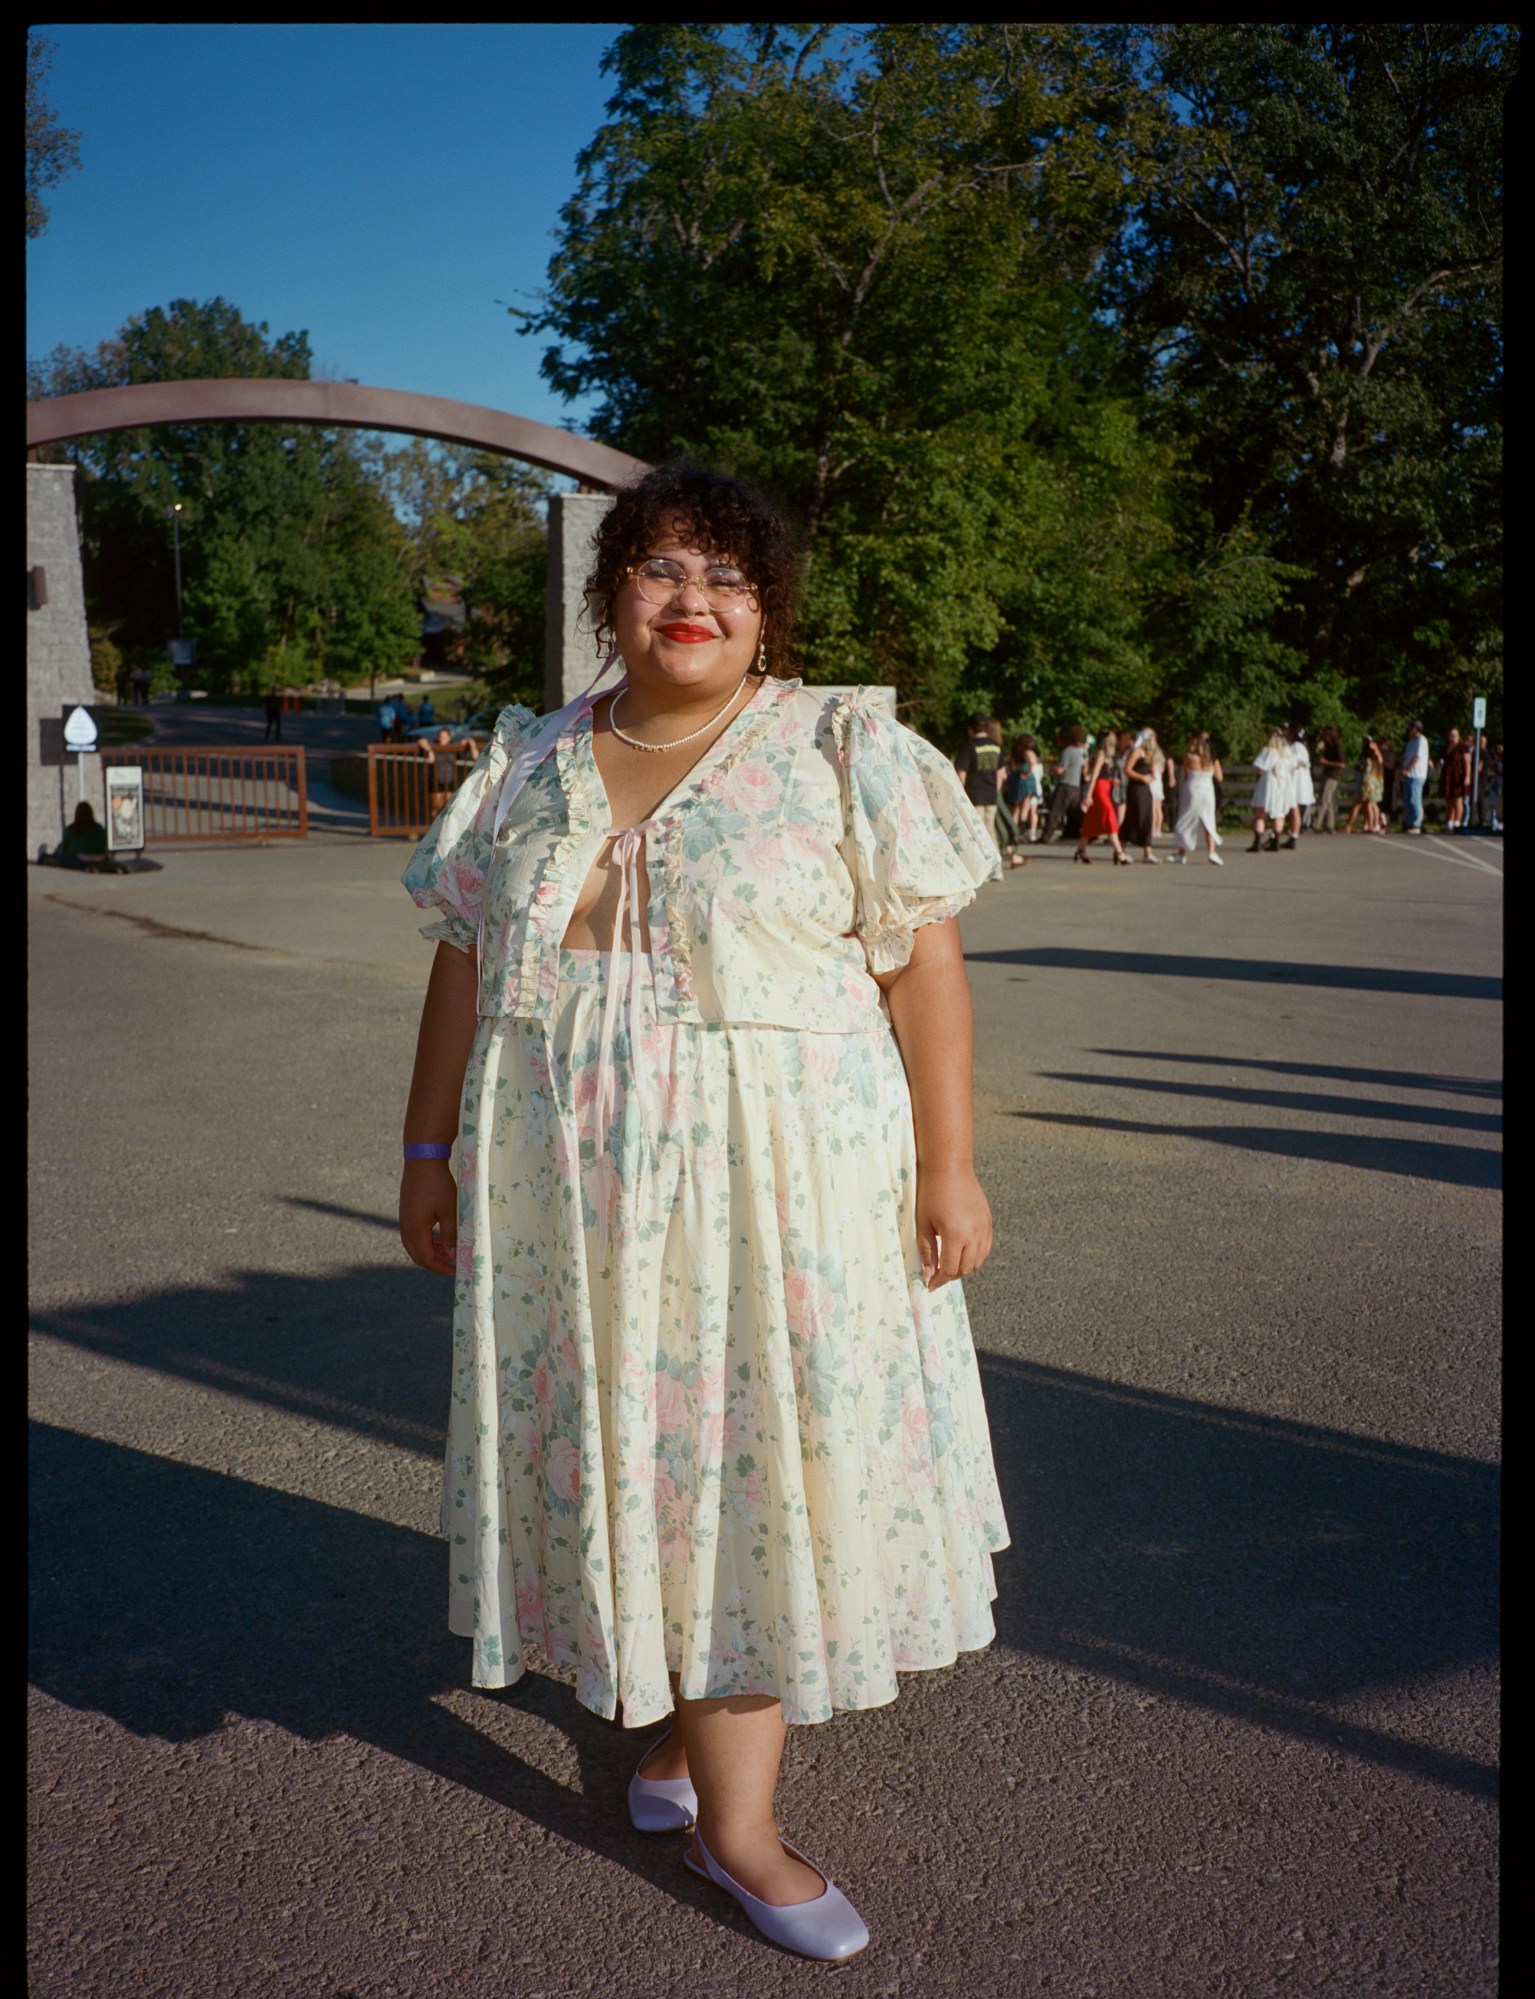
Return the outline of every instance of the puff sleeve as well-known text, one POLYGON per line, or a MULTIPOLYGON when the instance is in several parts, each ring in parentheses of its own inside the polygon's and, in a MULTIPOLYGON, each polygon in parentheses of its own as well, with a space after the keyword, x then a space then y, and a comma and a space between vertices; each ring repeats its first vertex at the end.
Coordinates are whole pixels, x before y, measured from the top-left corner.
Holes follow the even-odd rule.
POLYGON ((845 773, 847 818, 845 851, 856 892, 855 927, 871 973, 894 972, 909 962, 918 926, 948 918, 970 904, 979 885, 1000 875, 999 854, 949 761, 933 746, 890 716, 887 710, 854 696, 841 701, 832 716, 833 738, 845 773))
POLYGON ((446 942, 467 953, 475 951, 480 922, 485 881, 491 860, 496 803, 511 760, 538 720, 528 708, 516 704, 501 711, 491 740, 415 850, 402 877, 406 889, 420 909, 436 912, 436 920, 420 928, 422 937, 446 942))

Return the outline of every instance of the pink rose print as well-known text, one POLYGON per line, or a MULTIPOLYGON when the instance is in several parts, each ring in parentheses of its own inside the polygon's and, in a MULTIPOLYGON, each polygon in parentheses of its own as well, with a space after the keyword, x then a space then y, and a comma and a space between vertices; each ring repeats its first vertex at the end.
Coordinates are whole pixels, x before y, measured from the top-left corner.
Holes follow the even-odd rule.
POLYGON ((924 1401, 915 1388, 908 1390, 903 1400, 901 1419, 906 1436, 914 1446, 926 1447, 930 1430, 928 1410, 924 1401))
POLYGON ((747 758, 738 764, 723 788, 724 799, 729 807, 749 814, 764 815, 777 806, 782 796, 782 785, 776 773, 768 765, 747 758))
POLYGON ((749 836, 739 852, 744 871, 759 880, 768 880, 775 876, 784 865, 784 856, 781 842, 773 834, 749 836))
POLYGON ((610 1155, 603 1153, 593 1161, 588 1184, 588 1193, 599 1216, 611 1229, 617 1213, 620 1195, 620 1183, 617 1167, 610 1155))
POLYGON ((838 1037, 810 1034, 800 1036, 801 1056, 806 1069, 818 1082, 827 1083, 834 1081, 842 1059, 838 1037))
POLYGON ((768 1495, 767 1482, 760 1472, 753 1471, 730 1491, 730 1504, 739 1517, 750 1523, 760 1520, 766 1507, 768 1495))
POLYGON ((781 1234, 786 1233, 791 1225, 790 1196, 788 1188, 780 1184, 775 1190, 775 1208, 778 1227, 781 1234))
POLYGON ((546 1462, 548 1481, 555 1494, 572 1505, 576 1504, 580 1494, 581 1472, 581 1455, 579 1445, 569 1437, 561 1436, 553 1439, 548 1448, 546 1462))
POLYGON ((517 1587, 516 1601, 519 1624, 541 1632, 543 1624, 543 1609, 541 1583, 536 1576, 522 1578, 517 1587))
POLYGON ((669 1567, 685 1566, 691 1553, 692 1539, 690 1532, 682 1525, 669 1525, 660 1538, 659 1555, 662 1566, 669 1567))
POLYGON ((657 1471, 652 1477, 654 1509, 657 1515, 663 1514, 667 1509, 675 1504, 677 1497, 677 1487, 670 1475, 663 1471, 657 1471))
POLYGON ((660 1374, 656 1382, 656 1418, 659 1429, 665 1433, 674 1433, 683 1428, 688 1416, 688 1397, 681 1383, 668 1374, 660 1374))
POLYGON ((794 1268, 787 1273, 784 1282, 786 1311, 790 1332, 801 1339, 814 1339, 822 1336, 827 1332, 832 1299, 829 1285, 816 1271, 794 1268))
POLYGON ((474 1244, 472 1238, 461 1237, 457 1245, 455 1255, 455 1270, 458 1277, 468 1279, 472 1278, 474 1261, 474 1244))
POLYGON ((555 1400, 555 1387, 552 1372, 547 1357, 541 1355, 535 1365, 533 1379, 535 1398, 542 1413, 552 1410, 555 1400))

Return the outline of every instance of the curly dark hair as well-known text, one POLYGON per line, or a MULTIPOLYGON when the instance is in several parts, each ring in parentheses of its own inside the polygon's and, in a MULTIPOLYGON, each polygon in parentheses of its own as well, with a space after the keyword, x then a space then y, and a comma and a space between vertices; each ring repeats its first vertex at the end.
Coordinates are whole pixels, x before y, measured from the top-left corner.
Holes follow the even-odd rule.
POLYGON ((799 587, 798 549, 788 526, 765 500, 734 477, 682 462, 658 466, 632 487, 620 490, 593 537, 595 560, 585 584, 585 599, 601 646, 613 643, 615 603, 632 567, 643 560, 658 541, 674 536, 693 549, 730 559, 752 580, 763 616, 763 644, 770 674, 787 678, 799 587))

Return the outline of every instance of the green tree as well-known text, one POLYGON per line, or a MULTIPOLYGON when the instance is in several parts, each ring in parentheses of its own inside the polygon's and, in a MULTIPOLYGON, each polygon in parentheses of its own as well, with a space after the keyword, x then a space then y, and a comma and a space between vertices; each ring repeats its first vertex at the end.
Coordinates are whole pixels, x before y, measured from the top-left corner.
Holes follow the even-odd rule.
POLYGON ((78 133, 62 126, 46 99, 45 85, 57 47, 29 29, 26 50, 26 236, 31 239, 41 236, 48 226, 49 212, 41 197, 43 190, 57 183, 80 166, 78 133))
POLYGON ((550 486, 546 475, 515 460, 469 449, 415 440, 386 456, 383 467, 387 489, 408 536, 410 573, 418 595, 446 576, 455 579, 466 609, 464 662, 498 701, 543 702, 547 533, 541 510, 550 486))
POLYGON ((1271 604, 1270 716, 1289 704, 1318 716, 1342 699, 1364 715, 1381 706, 1423 708, 1443 721, 1462 721, 1470 689, 1500 670, 1501 133, 1503 102, 1515 65, 1513 29, 1502 25, 1179 23, 1115 31, 1105 40, 1146 79, 1160 115, 1141 170, 1148 187, 1127 228, 1106 294, 1140 363, 1149 420, 1178 443, 1195 476, 1209 535, 1204 556, 1190 549, 1192 571, 1236 537, 1256 537, 1287 581, 1271 604))
MULTIPOLYGON (((309 428, 287 432, 268 424, 189 424, 101 434, 61 448, 76 464, 88 607, 93 622, 113 623, 122 649, 135 659, 160 661, 176 615, 171 509, 178 501, 186 629, 200 649, 193 683, 205 686, 296 684, 329 672, 341 677, 397 670, 412 658, 419 628, 408 543, 355 436, 309 428)), ((92 353, 60 349, 29 371, 30 394, 63 394, 94 386, 207 377, 308 377, 311 355, 303 332, 271 337, 266 323, 250 323, 227 301, 181 301, 136 316, 92 353)))
POLYGON ((541 311, 521 316, 526 330, 554 333, 543 369, 560 391, 601 393, 596 432, 646 458, 689 453, 738 471, 778 497, 803 530, 809 576, 800 644, 814 678, 894 682, 910 718, 941 732, 979 698, 1015 713, 1028 701, 1067 700, 1092 716, 1149 698, 1150 668, 1137 632, 1145 566, 1167 542, 1169 454, 1140 434, 1133 410, 1116 391, 1112 336, 1092 315, 1091 279, 1123 216, 1140 95, 1119 64, 1071 26, 914 25, 835 33, 829 26, 646 24, 625 29, 604 61, 616 84, 606 123, 583 154, 541 311))

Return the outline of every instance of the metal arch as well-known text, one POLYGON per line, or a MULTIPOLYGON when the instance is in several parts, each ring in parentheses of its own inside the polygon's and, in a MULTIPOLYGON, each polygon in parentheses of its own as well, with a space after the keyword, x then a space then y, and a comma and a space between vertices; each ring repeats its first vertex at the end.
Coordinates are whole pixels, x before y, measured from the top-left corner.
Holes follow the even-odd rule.
POLYGON ((637 480, 652 468, 646 463, 600 443, 539 422, 490 408, 423 394, 352 384, 293 379, 217 378, 121 386, 38 400, 27 404, 28 450, 88 434, 159 425, 210 422, 271 422, 328 427, 352 427, 425 436, 515 458, 576 479, 585 488, 612 492, 637 480))

